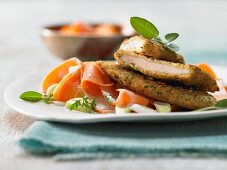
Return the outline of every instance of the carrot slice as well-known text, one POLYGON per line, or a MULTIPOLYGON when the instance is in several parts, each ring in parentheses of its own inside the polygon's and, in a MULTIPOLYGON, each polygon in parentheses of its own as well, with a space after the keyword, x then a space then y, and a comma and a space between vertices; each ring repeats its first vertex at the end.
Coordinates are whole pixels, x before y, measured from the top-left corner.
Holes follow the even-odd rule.
POLYGON ((119 34, 119 30, 113 25, 109 24, 100 24, 102 25, 98 25, 95 29, 95 33, 97 34, 104 35, 110 35, 119 34))
POLYGON ((120 92, 118 97, 114 103, 113 103, 114 105, 123 106, 127 106, 133 104, 138 104, 146 106, 149 104, 149 100, 146 98, 136 94, 134 92, 124 89, 118 89, 119 93, 120 92))
POLYGON ((204 63, 200 63, 202 64, 198 64, 198 67, 209 74, 214 78, 217 79, 217 77, 213 70, 212 70, 210 66, 204 63))
POLYGON ((55 68, 50 72, 48 74, 44 79, 42 83, 42 91, 45 93, 48 88, 49 87, 54 84, 59 83, 62 79, 68 72, 69 67, 74 66, 75 66, 81 63, 81 61, 76 58, 72 58, 70 59, 69 59, 65 61, 61 64, 55 68))
POLYGON ((73 24, 72 25, 64 26, 60 29, 60 32, 67 34, 76 34, 85 33, 89 33, 93 32, 93 28, 92 27, 81 22, 73 24))
POLYGON ((65 102, 69 100, 70 99, 77 97, 82 97, 80 96, 82 92, 82 91, 80 87, 81 77, 81 69, 77 71, 78 72, 74 74, 70 73, 66 74, 57 86, 53 92, 53 98, 58 101, 62 101, 65 102))

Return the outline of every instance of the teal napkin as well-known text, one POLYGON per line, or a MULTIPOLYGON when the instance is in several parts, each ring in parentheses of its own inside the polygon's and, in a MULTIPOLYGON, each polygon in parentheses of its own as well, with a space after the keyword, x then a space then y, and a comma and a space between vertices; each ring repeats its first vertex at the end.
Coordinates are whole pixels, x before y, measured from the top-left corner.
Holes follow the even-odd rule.
POLYGON ((218 156, 227 157, 227 118, 216 119, 190 122, 166 123, 111 123, 89 124, 67 124, 53 123, 41 121, 36 122, 27 130, 19 141, 19 145, 27 151, 36 154, 47 154, 53 156, 58 160, 81 159, 95 159, 145 157, 182 156, 197 156, 201 157, 214 156, 218 156))

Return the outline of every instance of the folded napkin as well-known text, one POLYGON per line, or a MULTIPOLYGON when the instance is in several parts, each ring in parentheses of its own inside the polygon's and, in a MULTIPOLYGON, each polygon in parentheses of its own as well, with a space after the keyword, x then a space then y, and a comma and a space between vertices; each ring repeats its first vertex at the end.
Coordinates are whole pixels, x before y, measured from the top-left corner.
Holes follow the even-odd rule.
POLYGON ((198 156, 202 157, 207 156, 227 156, 227 118, 216 119, 190 122, 166 123, 111 123, 89 124, 69 124, 53 123, 42 121, 35 122, 25 133, 19 141, 19 145, 27 151, 37 154, 47 154, 54 155, 54 158, 59 160, 80 159, 96 159, 119 158, 144 157, 182 156, 198 156))

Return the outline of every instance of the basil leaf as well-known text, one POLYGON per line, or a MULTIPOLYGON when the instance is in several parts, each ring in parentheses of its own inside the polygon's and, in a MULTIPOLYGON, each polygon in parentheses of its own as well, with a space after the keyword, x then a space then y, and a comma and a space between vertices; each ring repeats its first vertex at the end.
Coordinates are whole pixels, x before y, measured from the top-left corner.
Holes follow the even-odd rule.
POLYGON ((173 51, 175 51, 175 52, 180 50, 179 46, 175 45, 177 44, 172 44, 172 43, 168 45, 168 48, 173 51))
POLYGON ((179 34, 177 33, 170 33, 165 35, 165 40, 166 38, 167 42, 171 42, 178 38, 179 36, 179 34))
POLYGON ((42 94, 34 91, 29 91, 25 92, 20 95, 20 99, 31 102, 37 102, 41 100, 42 100, 43 96, 42 98, 42 94))
POLYGON ((131 17, 130 20, 130 22, 135 31, 139 34, 146 38, 151 39, 157 37, 159 35, 159 31, 158 30, 152 23, 147 20, 143 18, 137 17, 131 17))
POLYGON ((225 99, 218 101, 215 105, 216 107, 221 108, 227 108, 227 99, 225 99))

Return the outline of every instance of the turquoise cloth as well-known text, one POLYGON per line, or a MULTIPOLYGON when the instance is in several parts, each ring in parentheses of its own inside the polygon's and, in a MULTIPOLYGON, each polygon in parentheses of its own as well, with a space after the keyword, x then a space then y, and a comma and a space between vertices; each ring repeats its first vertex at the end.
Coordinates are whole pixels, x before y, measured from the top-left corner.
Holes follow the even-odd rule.
POLYGON ((216 156, 227 157, 227 118, 221 118, 217 119, 189 122, 167 123, 111 123, 89 124, 69 124, 53 123, 41 121, 36 122, 27 130, 19 141, 19 145, 27 151, 37 154, 48 154, 59 160, 80 159, 104 159, 111 158, 152 157, 175 156, 200 156, 198 157, 216 156))

